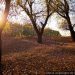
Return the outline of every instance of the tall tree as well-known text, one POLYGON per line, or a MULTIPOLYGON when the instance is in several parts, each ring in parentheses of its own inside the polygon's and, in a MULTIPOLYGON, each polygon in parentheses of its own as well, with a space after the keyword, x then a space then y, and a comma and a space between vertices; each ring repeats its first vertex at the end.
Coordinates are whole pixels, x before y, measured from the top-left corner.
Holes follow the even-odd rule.
MULTIPOLYGON (((49 10, 49 0, 45 0, 45 8, 41 10, 40 10, 40 8, 38 8, 38 11, 36 11, 37 8, 34 8, 37 5, 37 7, 39 7, 39 4, 42 3, 39 1, 40 3, 37 4, 37 2, 36 1, 38 1, 38 0, 17 0, 17 2, 19 6, 22 7, 22 9, 24 9, 24 10, 29 17, 31 21, 35 31, 35 30, 38 37, 38 39, 37 39, 38 43, 42 43, 42 35, 43 35, 44 29, 50 16, 51 16, 51 14, 53 13, 51 10, 49 10), (41 15, 46 18, 41 18, 45 20, 42 22, 42 21, 40 21, 40 25, 38 25, 38 23, 37 23, 39 17, 42 17, 40 15, 41 15), (47 9, 44 11, 44 9, 47 9)), ((42 7, 42 5, 44 5, 44 4, 41 4, 41 6, 40 7, 42 7)))
POLYGON ((50 0, 49 2, 51 9, 54 9, 52 10, 58 13, 58 14, 67 20, 68 25, 71 35, 73 41, 75 41, 75 32, 71 22, 69 14, 70 8, 68 3, 67 0, 50 0))
MULTIPOLYGON (((1 56, 2 52, 2 39, 1 38, 2 32, 5 26, 7 21, 7 17, 9 13, 10 4, 11 0, 5 0, 5 4, 7 4, 5 6, 5 10, 4 10, 2 18, 2 22, 0 26, 0 70, 1 68, 2 67, 1 62, 1 58, 2 54, 1 56)), ((0 71, 0 75, 2 75, 2 70, 1 70, 0 71)), ((4 0, 0 0, 3 1, 4 1, 4 0)))

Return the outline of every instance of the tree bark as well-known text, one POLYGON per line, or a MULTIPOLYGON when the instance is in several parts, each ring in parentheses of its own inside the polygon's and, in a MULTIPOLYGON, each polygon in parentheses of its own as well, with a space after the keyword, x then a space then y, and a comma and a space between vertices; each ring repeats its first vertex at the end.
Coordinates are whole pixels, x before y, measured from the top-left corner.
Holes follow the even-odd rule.
POLYGON ((75 31, 74 31, 71 23, 70 18, 71 17, 67 16, 67 20, 69 27, 69 28, 71 35, 72 40, 75 41, 75 31))
POLYGON ((44 34, 40 33, 36 36, 38 36, 37 42, 41 44, 42 44, 42 35, 44 34))
POLYGON ((2 53, 2 42, 1 35, 1 31, 0 33, 0 75, 4 75, 2 73, 2 63, 1 59, 2 53))
POLYGON ((2 24, 2 25, 0 29, 0 75, 4 75, 2 73, 3 70, 2 69, 2 63, 1 58, 2 60, 1 56, 2 58, 2 39, 1 38, 2 32, 6 24, 8 13, 9 15, 10 4, 11 0, 5 0, 6 4, 5 9, 3 15, 2 19, 3 17, 2 24))

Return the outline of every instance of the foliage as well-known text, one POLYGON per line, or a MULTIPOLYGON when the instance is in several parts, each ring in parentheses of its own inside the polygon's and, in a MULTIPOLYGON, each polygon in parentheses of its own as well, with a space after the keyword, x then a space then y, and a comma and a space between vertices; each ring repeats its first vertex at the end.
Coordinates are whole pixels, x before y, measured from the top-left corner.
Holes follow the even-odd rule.
POLYGON ((52 30, 48 28, 44 30, 44 35, 47 36, 60 36, 59 32, 57 31, 52 30))
POLYGON ((59 28, 60 28, 63 29, 61 28, 65 29, 69 29, 68 26, 68 25, 67 21, 63 18, 62 18, 58 20, 59 28))
POLYGON ((12 30, 11 35, 14 36, 22 36, 23 29, 21 25, 16 24, 12 24, 11 27, 11 32, 12 30))
POLYGON ((36 35, 36 34, 32 26, 33 25, 24 25, 23 28, 23 35, 28 36, 32 36, 36 35))
POLYGON ((7 36, 11 34, 11 30, 10 23, 8 22, 6 22, 6 24, 2 32, 2 34, 7 35, 7 36))
MULTIPOLYGON (((35 30, 34 30, 32 25, 30 24, 21 25, 17 24, 12 24, 8 22, 6 25, 6 26, 3 31, 3 34, 10 35, 16 37, 16 36, 20 37, 25 36, 36 36, 36 34, 35 30)), ((52 36, 57 35, 55 36, 59 35, 59 32, 54 31, 47 28, 47 29, 44 30, 44 35, 47 36, 52 36)))
POLYGON ((17 0, 17 5, 22 3, 22 0, 17 0))

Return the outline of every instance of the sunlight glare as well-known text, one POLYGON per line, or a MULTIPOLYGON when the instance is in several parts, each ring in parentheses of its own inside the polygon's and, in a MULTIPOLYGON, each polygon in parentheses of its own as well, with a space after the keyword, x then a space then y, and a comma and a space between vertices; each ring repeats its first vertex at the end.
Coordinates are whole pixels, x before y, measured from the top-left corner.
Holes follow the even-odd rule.
POLYGON ((2 15, 0 15, 0 27, 1 29, 2 25, 3 20, 2 15))

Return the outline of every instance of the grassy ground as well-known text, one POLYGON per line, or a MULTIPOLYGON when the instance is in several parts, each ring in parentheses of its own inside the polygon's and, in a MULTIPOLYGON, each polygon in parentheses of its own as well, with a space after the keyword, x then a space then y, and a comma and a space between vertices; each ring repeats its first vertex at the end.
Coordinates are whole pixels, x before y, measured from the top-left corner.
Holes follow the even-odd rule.
POLYGON ((7 37, 3 37, 3 48, 2 55, 3 71, 3 75, 44 75, 50 72, 51 71, 75 71, 75 43, 72 42, 71 38, 65 38, 57 36, 49 36, 43 37, 43 44, 38 44, 36 41, 36 36, 34 37, 25 37, 19 38, 9 37, 5 38, 7 37))

